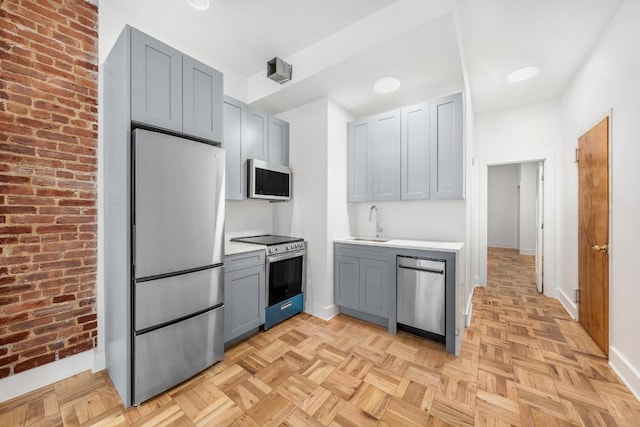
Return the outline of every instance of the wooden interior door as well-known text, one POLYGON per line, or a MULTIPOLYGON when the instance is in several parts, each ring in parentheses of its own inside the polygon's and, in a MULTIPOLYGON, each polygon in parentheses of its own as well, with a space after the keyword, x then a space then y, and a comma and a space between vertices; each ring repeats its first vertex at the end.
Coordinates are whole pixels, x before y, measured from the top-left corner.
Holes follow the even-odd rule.
POLYGON ((579 248, 579 321, 608 357, 609 341, 608 337, 609 327, 609 258, 608 252, 609 222, 609 172, 608 168, 609 122, 608 116, 579 139, 578 150, 579 182, 579 234, 578 238, 579 248))

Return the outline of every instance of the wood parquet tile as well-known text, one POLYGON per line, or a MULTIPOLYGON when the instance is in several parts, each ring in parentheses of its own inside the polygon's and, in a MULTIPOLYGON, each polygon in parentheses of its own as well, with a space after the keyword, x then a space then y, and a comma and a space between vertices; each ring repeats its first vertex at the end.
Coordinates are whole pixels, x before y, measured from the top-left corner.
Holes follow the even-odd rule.
POLYGON ((516 251, 489 248, 489 285, 475 290, 471 326, 465 330, 460 358, 445 352, 441 344, 403 333, 392 337, 385 329, 342 315, 326 322, 306 314, 302 314, 227 349, 223 360, 190 380, 136 408, 123 409, 107 374, 85 372, 4 403, 0 404, 0 426, 271 426, 495 426, 640 426, 640 404, 609 367, 605 356, 577 322, 572 320, 557 301, 538 294, 533 281, 533 257, 519 256, 516 251))

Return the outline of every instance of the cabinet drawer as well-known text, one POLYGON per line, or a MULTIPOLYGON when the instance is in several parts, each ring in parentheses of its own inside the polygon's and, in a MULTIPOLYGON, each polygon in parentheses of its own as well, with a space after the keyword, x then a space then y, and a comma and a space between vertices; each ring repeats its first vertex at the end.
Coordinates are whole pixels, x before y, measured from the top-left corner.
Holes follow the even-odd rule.
POLYGON ((376 260, 387 261, 387 252, 384 248, 380 248, 371 246, 362 245, 340 244, 335 244, 335 255, 376 260))
POLYGON ((242 253, 231 255, 225 256, 225 270, 227 273, 241 269, 257 266, 264 266, 265 262, 265 250, 260 250, 242 253))

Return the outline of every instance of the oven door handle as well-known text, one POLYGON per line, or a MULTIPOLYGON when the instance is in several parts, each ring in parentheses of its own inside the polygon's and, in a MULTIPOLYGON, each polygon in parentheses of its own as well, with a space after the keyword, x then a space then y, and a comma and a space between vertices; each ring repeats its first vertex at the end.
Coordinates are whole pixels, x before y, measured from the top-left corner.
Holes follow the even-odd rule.
POLYGON ((306 250, 302 250, 294 252, 289 252, 281 254, 267 255, 267 263, 271 263, 297 257, 306 255, 306 250))

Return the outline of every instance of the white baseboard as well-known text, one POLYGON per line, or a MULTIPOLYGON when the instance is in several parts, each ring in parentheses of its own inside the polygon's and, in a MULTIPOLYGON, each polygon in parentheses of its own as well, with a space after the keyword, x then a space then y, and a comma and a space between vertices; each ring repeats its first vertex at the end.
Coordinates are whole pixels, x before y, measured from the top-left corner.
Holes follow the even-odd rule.
POLYGON ((518 249, 518 246, 514 244, 511 244, 495 243, 490 242, 486 245, 489 247, 495 248, 514 249, 518 249))
POLYGON ((617 351, 614 347, 609 347, 609 364, 611 367, 630 390, 639 401, 640 399, 640 372, 630 364, 628 360, 617 351))
POLYGON ((476 288, 473 288, 472 291, 468 297, 468 299, 465 312, 465 327, 469 327, 470 325, 473 306, 472 302, 474 290, 476 288))
POLYGON ((317 304, 312 303, 307 306, 309 309, 304 311, 306 311, 314 316, 328 321, 329 320, 336 316, 339 312, 338 306, 334 304, 325 307, 317 304))
POLYGON ((7 377, 0 380, 0 402, 4 402, 26 393, 30 392, 53 383, 93 368, 94 364, 94 351, 90 350, 41 366, 7 377))
POLYGON ((519 252, 520 255, 536 255, 536 253, 535 249, 520 249, 519 252))
POLYGON ((97 372, 106 369, 106 355, 105 351, 100 351, 96 348, 95 350, 94 348, 94 361, 92 369, 92 372, 97 372))
POLYGON ((576 304, 565 294, 564 290, 560 289, 556 289, 557 298, 561 303, 570 316, 575 320, 579 319, 578 318, 578 308, 576 304))

